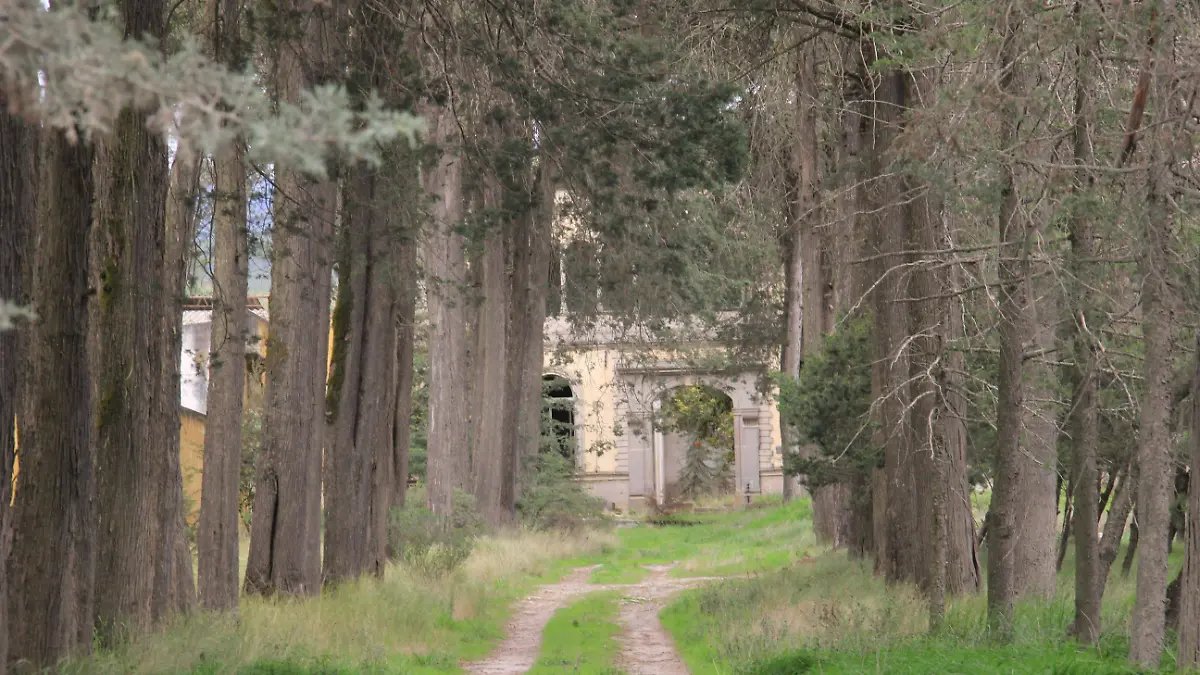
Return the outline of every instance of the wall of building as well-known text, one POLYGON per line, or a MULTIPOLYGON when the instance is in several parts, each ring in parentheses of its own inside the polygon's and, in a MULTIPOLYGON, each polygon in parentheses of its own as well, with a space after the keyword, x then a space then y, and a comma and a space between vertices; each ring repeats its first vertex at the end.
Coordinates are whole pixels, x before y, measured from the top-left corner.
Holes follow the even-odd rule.
POLYGON ((205 417, 193 411, 182 409, 181 413, 180 444, 180 455, 185 507, 189 524, 194 524, 198 518, 200 506, 205 432, 205 417))

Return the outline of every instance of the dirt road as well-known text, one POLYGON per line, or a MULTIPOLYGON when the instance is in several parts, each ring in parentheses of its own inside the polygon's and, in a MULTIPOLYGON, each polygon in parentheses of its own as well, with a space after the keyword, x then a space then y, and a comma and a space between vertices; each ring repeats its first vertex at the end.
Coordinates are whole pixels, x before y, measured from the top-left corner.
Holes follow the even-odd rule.
POLYGON ((717 579, 712 577, 673 579, 667 575, 672 566, 647 566, 650 573, 643 581, 635 584, 590 584, 587 580, 596 568, 591 567, 576 569, 560 583, 543 586, 519 604, 509 625, 508 636, 487 659, 464 665, 466 672, 472 675, 521 675, 533 667, 540 649, 543 630, 555 611, 592 592, 607 590, 620 590, 623 595, 619 622, 622 628, 619 638, 621 650, 616 663, 627 675, 688 675, 688 671, 675 649, 673 641, 660 622, 658 615, 670 597, 678 591, 717 579))

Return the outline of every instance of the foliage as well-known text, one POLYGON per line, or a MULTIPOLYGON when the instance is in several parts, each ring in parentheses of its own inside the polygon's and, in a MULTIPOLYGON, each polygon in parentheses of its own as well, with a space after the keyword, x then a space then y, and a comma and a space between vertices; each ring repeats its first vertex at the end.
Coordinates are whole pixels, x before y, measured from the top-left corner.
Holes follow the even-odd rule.
POLYGON ((423 494, 415 490, 407 497, 405 507, 393 509, 389 515, 388 528, 388 556, 400 562, 420 576, 434 578, 446 575, 458 568, 471 554, 477 538, 484 533, 484 525, 472 495, 459 491, 454 494, 452 515, 447 519, 440 519, 426 507, 423 494))
POLYGON ((799 377, 795 379, 779 377, 779 409, 782 420, 797 429, 803 442, 815 444, 820 451, 808 459, 789 454, 788 473, 805 475, 810 486, 848 481, 853 475, 866 473, 880 464, 880 453, 871 443, 869 415, 872 403, 871 386, 871 318, 862 314, 844 322, 838 331, 827 336, 821 349, 804 360, 799 377))
POLYGON ((324 175, 327 151, 334 149, 378 164, 382 146, 402 135, 411 137, 423 127, 413 115, 385 110, 377 97, 371 97, 359 111, 353 110, 345 87, 323 86, 302 93, 300 104, 272 101, 253 73, 232 73, 205 56, 199 41, 187 37, 168 57, 152 45, 124 39, 115 22, 90 16, 82 4, 58 3, 48 11, 39 3, 11 3, 0 20, 7 38, 0 45, 0 80, 5 81, 7 101, 18 104, 50 127, 87 135, 109 131, 122 109, 133 104, 149 110, 148 123, 154 129, 180 138, 183 147, 209 153, 241 136, 246 140, 250 159, 261 162, 282 161, 312 175, 324 175))
POLYGON ((531 471, 526 471, 532 478, 522 491, 516 507, 521 523, 537 529, 557 528, 562 529, 576 529, 587 520, 595 520, 602 514, 605 504, 603 499, 590 495, 580 482, 575 479, 575 463, 556 452, 542 452, 537 456, 531 471))
POLYGON ((25 320, 30 321, 34 320, 36 316, 29 307, 19 305, 8 299, 0 298, 0 332, 10 330, 16 327, 18 320, 25 320))
POLYGON ((734 454, 732 401, 728 396, 707 386, 693 385, 677 388, 667 400, 661 411, 661 423, 665 431, 680 433, 689 441, 680 475, 680 489, 685 496, 695 497, 730 489, 734 454))

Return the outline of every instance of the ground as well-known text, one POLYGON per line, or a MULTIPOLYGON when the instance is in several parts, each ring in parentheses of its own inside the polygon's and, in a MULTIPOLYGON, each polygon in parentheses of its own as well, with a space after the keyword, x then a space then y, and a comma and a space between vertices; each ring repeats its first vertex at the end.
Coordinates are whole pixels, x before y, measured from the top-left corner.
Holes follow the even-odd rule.
POLYGON ((944 632, 929 637, 921 600, 910 587, 886 587, 864 563, 818 546, 811 534, 808 503, 799 501, 790 505, 688 514, 606 530, 582 530, 572 533, 522 532, 482 539, 462 567, 437 576, 398 564, 385 578, 349 584, 309 600, 278 602, 244 599, 238 618, 199 615, 124 648, 65 665, 64 673, 218 675, 396 675, 413 673, 635 675, 794 675, 798 673, 1114 674, 1131 672, 1124 665, 1132 583, 1115 571, 1105 598, 1105 633, 1099 649, 1082 649, 1064 638, 1072 613, 1070 559, 1064 567, 1056 599, 1020 607, 1015 645, 999 647, 989 642, 984 629, 984 598, 976 596, 954 600, 944 632))

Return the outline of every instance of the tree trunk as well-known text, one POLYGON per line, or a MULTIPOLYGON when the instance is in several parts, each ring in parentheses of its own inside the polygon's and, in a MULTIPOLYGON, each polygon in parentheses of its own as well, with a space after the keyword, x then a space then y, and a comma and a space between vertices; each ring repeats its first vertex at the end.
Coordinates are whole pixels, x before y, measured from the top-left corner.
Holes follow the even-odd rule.
MULTIPOLYGON (((866 200, 872 223, 876 282, 872 297, 874 313, 872 390, 876 403, 876 431, 874 444, 883 451, 883 467, 877 474, 873 488, 877 569, 888 581, 910 581, 919 583, 925 571, 919 568, 916 551, 922 540, 917 530, 920 524, 915 508, 915 485, 912 479, 910 438, 906 431, 905 419, 910 401, 908 354, 904 344, 908 329, 907 309, 902 301, 908 294, 908 278, 900 270, 909 260, 905 251, 908 235, 908 225, 901 194, 903 188, 889 163, 890 150, 901 127, 907 92, 907 73, 890 69, 873 78, 867 117, 875 122, 868 151, 866 200)), ((868 62, 883 55, 874 54, 868 62)))
POLYGON ((1099 595, 1102 600, 1108 577, 1112 566, 1119 554, 1121 544, 1129 516, 1134 507, 1136 491, 1140 473, 1135 459, 1130 465, 1123 480, 1115 487, 1116 493, 1103 528, 1099 548, 1099 570, 1097 574, 1099 586, 1099 595))
POLYGON ((183 481, 179 449, 180 431, 180 356, 182 349, 182 311, 189 265, 195 234, 201 158, 177 152, 171 172, 166 218, 165 279, 162 350, 162 394, 159 399, 160 429, 167 455, 164 464, 163 491, 160 497, 160 517, 164 523, 173 520, 174 527, 164 528, 157 543, 162 559, 156 573, 153 618, 158 621, 178 612, 190 611, 196 600, 196 592, 192 553, 187 541, 186 510, 183 505, 183 481))
MULTIPOLYGON (((97 166, 101 176, 97 198, 97 252, 101 286, 98 290, 98 399, 95 403, 96 467, 100 532, 97 565, 96 612, 97 633, 101 642, 110 645, 149 628, 165 609, 165 595, 154 592, 168 576, 179 510, 168 494, 171 445, 162 433, 159 403, 163 353, 165 254, 165 209, 168 184, 168 160, 165 139, 145 126, 146 110, 123 109, 111 135, 104 141, 97 166)), ((165 0, 126 0, 121 4, 126 36, 133 38, 165 38, 165 0)))
MULTIPOLYGON (((1016 165, 1010 161, 1004 167, 999 225, 999 313, 1000 359, 996 426, 997 430, 993 495, 989 511, 988 626, 1001 640, 1011 640, 1014 606, 1019 593, 1017 559, 1020 542, 1023 506, 1020 501, 1023 476, 1021 454, 1026 396, 1023 349, 1031 334, 1026 294, 1029 290, 1031 225, 1020 212, 1016 165)), ((1008 97, 1001 121, 1000 147, 1012 147, 1017 140, 1016 98, 1024 92, 1017 64, 1016 25, 1006 25, 1000 60, 1000 88, 1008 97)))
POLYGON ((1128 578, 1131 572, 1133 563, 1138 549, 1139 539, 1139 533, 1137 508, 1135 505, 1134 517, 1129 526, 1130 532, 1129 542, 1122 562, 1121 573, 1122 578, 1128 578))
MULTIPOLYGON (((214 278, 205 435, 200 510, 197 531, 199 602, 208 610, 236 610, 239 596, 239 522, 238 503, 243 446, 245 359, 248 336, 248 253, 246 171, 243 144, 239 138, 213 156, 213 266, 214 278)), ((240 26, 242 8, 240 0, 215 0, 210 4, 214 19, 211 51, 215 59, 234 70, 245 66, 245 46, 240 26)))
MULTIPOLYGON (((866 249, 868 234, 866 219, 861 214, 869 213, 864 186, 864 167, 859 157, 861 141, 868 136, 869 118, 864 114, 863 71, 862 52, 858 43, 848 44, 842 57, 846 74, 843 84, 843 99, 837 164, 839 168, 837 210, 837 263, 834 267, 834 305, 837 316, 859 312, 868 299, 869 289, 874 280, 870 276, 871 266, 856 263, 866 249)), ((850 487, 850 515, 847 535, 849 555, 856 557, 872 555, 875 551, 871 476, 859 474, 850 487)))
POLYGON ((207 403, 200 513, 197 534, 199 589, 199 600, 207 610, 237 609, 239 588, 238 571, 238 499, 242 458, 243 415, 248 318, 247 304, 248 270, 245 175, 243 150, 239 142, 217 152, 214 158, 213 187, 215 198, 213 224, 214 251, 213 258, 214 278, 207 403))
POLYGON ((335 368, 340 368, 340 377, 332 378, 331 389, 340 383, 340 390, 330 397, 336 399, 333 446, 327 456, 325 479, 325 583, 335 583, 378 570, 376 544, 380 538, 374 513, 381 508, 386 513, 388 503, 375 501, 377 480, 380 494, 391 495, 392 457, 392 428, 394 413, 396 340, 393 281, 394 258, 393 235, 382 215, 385 208, 378 197, 380 177, 375 170, 360 164, 347 180, 343 227, 349 242, 349 253, 339 271, 340 282, 338 297, 339 331, 335 348, 335 368))
POLYGON ((508 371, 508 388, 505 400, 509 407, 506 424, 510 434, 508 478, 510 485, 504 506, 514 509, 520 497, 523 472, 537 458, 540 442, 542 406, 542 381, 545 339, 544 333, 551 262, 552 226, 556 211, 556 174, 552 156, 542 153, 530 200, 529 208, 515 224, 513 236, 513 270, 510 306, 510 343, 513 354, 508 371))
POLYGON ((506 446, 512 437, 505 433, 506 381, 509 357, 507 328, 510 284, 507 276, 506 233, 508 219, 502 212, 501 187, 493 184, 486 188, 487 213, 492 214, 483 238, 480 265, 481 295, 479 305, 472 378, 480 404, 476 409, 478 417, 472 441, 471 459, 476 503, 487 522, 494 527, 509 523, 516 514, 506 508, 504 496, 505 484, 512 484, 506 475, 506 446))
POLYGON ((409 459, 413 398, 414 356, 417 291, 416 276, 416 243, 411 228, 398 255, 401 279, 397 287, 396 331, 395 392, 396 405, 394 414, 392 444, 392 459, 394 470, 393 496, 390 501, 391 508, 405 507, 409 468, 409 459))
MULTIPOLYGON (((34 234, 37 214, 36 193, 36 138, 34 128, 21 119, 7 112, 5 96, 0 92, 0 219, 0 302, 9 301, 24 305, 28 300, 27 255, 34 234)), ((8 661, 8 602, 7 567, 12 541, 12 477, 14 465, 17 405, 20 400, 21 370, 27 359, 29 328, 22 325, 6 331, 0 330, 0 675, 4 675, 8 661)))
POLYGON ((464 237, 456 231, 462 216, 463 204, 459 131, 451 108, 423 105, 421 111, 429 126, 429 142, 441 150, 437 161, 422 173, 425 192, 433 198, 431 231, 426 234, 424 261, 427 276, 426 287, 430 318, 429 357, 428 486, 427 499, 433 512, 444 519, 452 512, 454 491, 467 490, 469 473, 469 436, 467 416, 467 340, 464 290, 467 286, 464 237))
MULTIPOLYGON (((979 582, 966 471, 966 432, 962 417, 966 411, 956 373, 950 371, 957 365, 944 343, 959 336, 962 308, 953 297, 953 279, 949 276, 950 265, 939 264, 941 255, 927 254, 931 257, 913 268, 910 286, 914 305, 910 312, 910 377, 913 397, 909 424, 914 452, 910 458, 917 495, 914 503, 923 527, 922 539, 915 553, 925 557, 920 565, 929 571, 921 578, 930 606, 931 628, 937 630, 943 622, 946 596, 977 590, 979 582)), ((906 193, 915 195, 908 207, 910 246, 913 250, 938 251, 953 241, 943 219, 941 203, 932 186, 912 177, 906 181, 906 193)), ((933 94, 929 77, 915 78, 919 99, 933 94)))
POLYGON ((1144 391, 1139 418, 1138 458, 1141 474, 1138 487, 1137 517, 1139 532, 1145 534, 1145 541, 1140 543, 1136 601, 1133 613, 1129 663, 1151 669, 1159 664, 1163 647, 1168 560, 1166 535, 1169 527, 1173 471, 1170 428, 1174 351, 1171 283, 1173 232, 1172 173, 1175 162, 1176 129, 1167 123, 1173 107, 1174 84, 1174 0, 1164 0, 1159 9, 1158 25, 1151 27, 1151 48, 1156 56, 1153 66, 1153 99, 1158 119, 1151 138, 1147 176, 1145 229, 1137 266, 1142 282, 1141 302, 1145 357, 1143 366, 1144 391), (1158 31, 1159 41, 1152 38, 1158 31))
POLYGON ((39 187, 39 210, 31 295, 38 319, 33 328, 29 351, 28 399, 22 409, 21 458, 13 520, 13 544, 9 568, 9 659, 16 662, 27 662, 35 668, 50 667, 70 652, 91 650, 93 633, 96 530, 94 460, 91 454, 91 407, 87 353, 88 233, 92 219, 92 149, 88 141, 70 141, 64 132, 49 132, 45 138, 39 187))
MULTIPOLYGON (((1067 326, 1075 363, 1073 373, 1074 391, 1069 420, 1074 460, 1072 483, 1074 487, 1075 553, 1075 617, 1073 623, 1073 634, 1081 643, 1094 644, 1098 642, 1101 628, 1100 617, 1103 580, 1099 555, 1098 523, 1103 506, 1099 501, 1099 479, 1096 460, 1099 437, 1096 371, 1097 360, 1094 342, 1089 332, 1099 325, 1094 289, 1094 266, 1087 261, 1095 256, 1095 238, 1088 215, 1081 209, 1070 214, 1071 266, 1075 283, 1070 304, 1074 308, 1067 326)), ((1091 129, 1094 122, 1092 95, 1094 66, 1099 34, 1086 36, 1076 54, 1076 83, 1073 134, 1073 157, 1079 168, 1075 171, 1073 191, 1085 196, 1094 183, 1093 174, 1083 167, 1092 163, 1091 129)), ((1081 26, 1087 21, 1087 3, 1080 1, 1075 6, 1076 25, 1081 26)))
MULTIPOLYGON (((1185 670, 1200 664, 1200 483, 1190 483, 1188 494, 1186 525, 1184 529, 1185 545, 1184 567, 1181 573, 1180 602, 1178 620, 1178 648, 1177 667, 1185 670)), ((1198 360, 1193 378, 1190 445, 1191 449, 1190 466, 1200 470, 1200 394, 1200 360, 1198 360)), ((1200 348, 1200 330, 1196 335, 1196 344, 1200 348)))
MULTIPOLYGON (((276 165, 272 244, 271 305, 271 331, 267 347, 267 377, 264 401, 263 441, 259 459, 245 590, 250 593, 300 595, 316 594, 320 587, 320 558, 321 478, 329 332, 333 224, 337 200, 337 182, 325 177, 305 175, 295 168, 276 165)), ((287 43, 279 46, 275 70, 276 96, 282 101, 297 103, 305 89, 336 76, 324 34, 333 21, 333 7, 315 0, 292 0, 281 4, 278 15, 287 43)))

